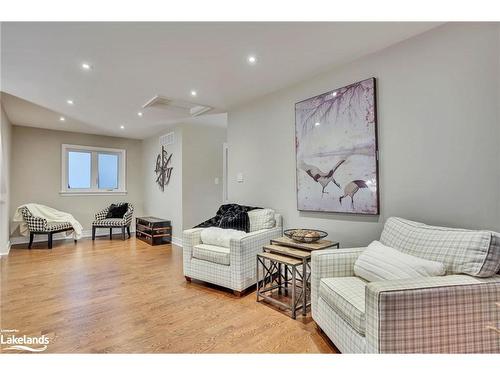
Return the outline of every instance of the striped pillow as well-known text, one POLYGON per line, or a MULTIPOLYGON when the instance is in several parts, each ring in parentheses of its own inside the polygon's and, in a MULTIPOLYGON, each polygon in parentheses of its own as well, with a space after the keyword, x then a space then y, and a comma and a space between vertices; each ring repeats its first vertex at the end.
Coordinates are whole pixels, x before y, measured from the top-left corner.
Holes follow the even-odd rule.
POLYGON ((361 254, 356 261, 354 265, 354 271, 355 275, 368 281, 391 280, 413 278, 435 276, 440 276, 446 274, 446 269, 443 263, 424 259, 403 253, 390 247, 384 245, 378 241, 373 241, 361 254))
POLYGON ((432 226, 395 217, 391 217, 387 220, 380 238, 380 242, 407 254, 430 260, 444 263, 448 274, 466 274, 479 277, 490 277, 500 271, 500 249, 498 242, 497 234, 489 231, 479 230, 470 230, 432 226))

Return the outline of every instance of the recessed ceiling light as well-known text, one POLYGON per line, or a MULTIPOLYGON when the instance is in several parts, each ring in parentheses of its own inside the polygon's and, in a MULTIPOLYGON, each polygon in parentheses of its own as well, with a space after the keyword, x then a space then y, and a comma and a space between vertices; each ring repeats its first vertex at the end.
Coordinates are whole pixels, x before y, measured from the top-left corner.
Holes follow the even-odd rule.
POLYGON ((141 112, 137 112, 137 115, 140 117, 144 116, 143 115, 143 113, 141 112))
POLYGON ((83 62, 81 65, 81 68, 85 70, 87 70, 87 71, 92 69, 92 65, 88 64, 90 63, 83 62))
POLYGON ((315 126, 319 126, 320 124, 320 122, 316 122, 315 125, 315 126))
POLYGON ((67 101, 66 99, 67 104, 72 105, 74 104, 74 101, 72 99, 68 99, 67 101))
POLYGON ((61 116, 59 119, 59 121, 64 122, 66 120, 65 117, 61 116))
POLYGON ((191 96, 197 96, 197 92, 195 90, 191 90, 191 96))
POLYGON ((257 62, 257 58, 255 56, 251 55, 249 56, 248 56, 247 60, 249 64, 255 64, 257 62))
POLYGON ((124 125, 120 125, 120 129, 124 129, 126 127, 124 125))

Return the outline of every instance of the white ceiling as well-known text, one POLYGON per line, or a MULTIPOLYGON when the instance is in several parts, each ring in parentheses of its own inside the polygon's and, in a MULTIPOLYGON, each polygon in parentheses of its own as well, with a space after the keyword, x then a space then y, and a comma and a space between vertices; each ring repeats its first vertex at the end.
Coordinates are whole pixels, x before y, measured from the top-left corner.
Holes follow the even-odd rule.
POLYGON ((159 94, 174 99, 186 100, 215 108, 209 115, 201 116, 194 121, 199 124, 225 125, 225 111, 236 105, 292 84, 331 68, 384 48, 435 27, 437 23, 288 23, 2 23, 1 36, 1 91, 11 95, 3 95, 2 101, 8 116, 14 124, 83 132, 141 138, 156 134, 164 125, 182 122, 193 122, 186 114, 157 108, 146 109, 142 118, 136 116, 142 105, 155 95, 159 94), (257 64, 250 66, 245 59, 251 54, 257 56, 257 64), (81 62, 89 62, 94 66, 91 71, 81 70, 81 62), (193 88, 199 93, 195 99, 189 95, 193 88), (74 106, 68 106, 66 99, 74 99, 74 106), (61 115, 68 119, 63 124, 58 120, 61 115))

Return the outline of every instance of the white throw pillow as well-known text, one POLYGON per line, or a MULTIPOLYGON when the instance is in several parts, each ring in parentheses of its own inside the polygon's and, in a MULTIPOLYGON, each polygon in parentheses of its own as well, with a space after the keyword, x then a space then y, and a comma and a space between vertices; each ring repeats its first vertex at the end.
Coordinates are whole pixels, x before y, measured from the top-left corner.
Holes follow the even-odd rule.
POLYGON ((250 227, 249 231, 252 232, 259 230, 265 229, 269 229, 275 227, 276 223, 275 218, 275 211, 271 209, 265 208, 267 209, 255 209, 248 212, 250 223, 250 227))
POLYGON ((440 276, 446 274, 446 269, 443 263, 424 259, 403 253, 393 248, 384 245, 378 241, 373 241, 361 254, 356 261, 354 265, 354 274, 368 281, 389 280, 435 276, 440 276))
POLYGON ((223 247, 230 248, 230 240, 234 238, 239 239, 247 234, 244 231, 240 231, 232 229, 227 229, 215 227, 210 227, 202 230, 200 235, 202 243, 205 244, 223 247))

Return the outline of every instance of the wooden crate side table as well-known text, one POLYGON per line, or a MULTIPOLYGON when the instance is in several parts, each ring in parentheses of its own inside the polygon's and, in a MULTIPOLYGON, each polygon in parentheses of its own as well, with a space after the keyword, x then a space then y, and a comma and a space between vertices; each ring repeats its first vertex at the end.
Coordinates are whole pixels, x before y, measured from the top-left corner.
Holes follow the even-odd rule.
POLYGON ((312 251, 325 249, 333 247, 339 248, 339 242, 324 240, 313 243, 302 243, 294 241, 286 237, 282 237, 270 241, 270 245, 263 246, 264 253, 257 255, 257 301, 262 298, 271 303, 290 309, 292 313, 292 318, 295 319, 297 309, 302 309, 302 314, 305 316, 307 312, 307 307, 310 306, 310 263, 312 251), (279 295, 284 288, 286 296, 289 281, 291 282, 292 296, 290 306, 284 303, 264 294, 264 293, 278 289, 279 295), (261 284, 259 276, 259 264, 262 268, 264 272, 261 284), (292 272, 292 279, 290 281, 287 272, 292 272), (297 295, 296 287, 300 287, 300 295, 297 295), (266 287, 266 280, 270 280, 270 286, 266 287), (299 299, 302 303, 299 306, 299 299))
POLYGON ((261 298, 266 301, 279 306, 283 308, 291 310, 291 315, 294 320, 296 317, 296 310, 302 308, 298 304, 302 299, 301 297, 305 290, 301 286, 301 295, 297 295, 297 279, 303 277, 300 273, 299 269, 302 264, 302 260, 286 256, 267 252, 258 254, 257 255, 257 303, 261 298), (291 283, 291 300, 289 305, 266 294, 267 292, 271 292, 277 289, 280 295, 284 289, 286 296, 288 289, 288 283, 291 283), (262 282, 259 273, 259 266, 263 269, 262 282), (282 270, 286 271, 283 277, 282 270), (291 279, 288 278, 288 272, 291 276, 291 279))
POLYGON ((137 217, 136 220, 136 238, 149 244, 153 246, 158 245, 167 244, 171 243, 172 229, 170 220, 161 219, 156 217, 137 217))

